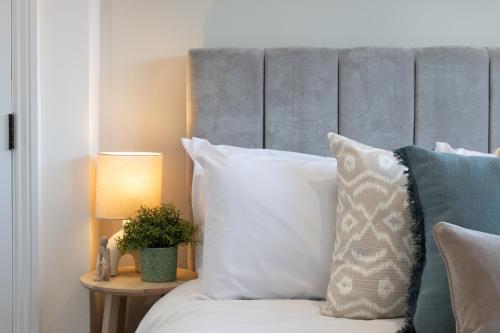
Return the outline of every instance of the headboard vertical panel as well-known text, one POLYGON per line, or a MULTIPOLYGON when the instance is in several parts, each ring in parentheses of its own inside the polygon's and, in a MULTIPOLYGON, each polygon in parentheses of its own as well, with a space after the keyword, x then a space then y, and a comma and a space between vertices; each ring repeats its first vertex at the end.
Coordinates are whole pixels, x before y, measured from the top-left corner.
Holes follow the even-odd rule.
POLYGON ((283 48, 279 49, 266 49, 265 54, 265 148, 294 151, 304 153, 327 156, 331 155, 326 138, 326 133, 332 131, 337 132, 338 124, 338 53, 337 49, 319 48, 283 48))
POLYGON ((487 152, 488 148, 489 114, 489 58, 487 50, 483 48, 455 47, 433 47, 416 49, 416 129, 415 136, 417 144, 430 148, 434 147, 435 141, 445 141, 456 147, 462 147, 487 152))
POLYGON ((413 143, 414 114, 414 57, 412 49, 396 48, 381 48, 367 47, 341 50, 339 61, 339 133, 343 135, 367 144, 386 149, 393 149, 413 143))
POLYGON ((210 140, 213 144, 224 144, 250 148, 263 148, 263 121, 264 113, 263 109, 264 101, 263 91, 264 73, 264 51, 259 49, 224 49, 195 49, 189 51, 188 80, 188 124, 191 131, 190 135, 210 140))
POLYGON ((490 150, 492 153, 495 149, 500 147, 500 48, 489 48, 490 62, 490 150))

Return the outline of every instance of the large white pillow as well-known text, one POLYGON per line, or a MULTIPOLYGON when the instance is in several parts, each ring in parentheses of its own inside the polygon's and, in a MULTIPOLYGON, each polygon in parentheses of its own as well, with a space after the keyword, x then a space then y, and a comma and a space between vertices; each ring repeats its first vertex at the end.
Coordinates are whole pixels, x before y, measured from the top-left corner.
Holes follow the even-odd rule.
MULTIPOLYGON (((199 225, 200 229, 197 239, 197 245, 195 248, 195 267, 199 277, 202 278, 203 264, 204 223, 205 219, 205 190, 204 169, 196 159, 206 147, 213 147, 225 154, 245 154, 269 156, 273 156, 278 158, 298 160, 325 159, 322 157, 292 152, 267 149, 251 149, 225 145, 211 145, 207 140, 194 137, 192 139, 182 138, 181 141, 184 148, 194 163, 193 172, 191 192, 193 219, 195 224, 199 225)), ((331 161, 331 158, 326 159, 331 161)))
POLYGON ((246 149, 211 145, 208 141, 194 138, 191 142, 184 140, 184 146, 190 146, 190 155, 195 159, 195 168, 204 192, 200 197, 203 204, 196 207, 193 199, 193 209, 201 209, 204 217, 203 272, 202 289, 205 294, 216 299, 301 298, 324 298, 329 280, 331 255, 335 236, 336 191, 336 160, 331 158, 261 149, 246 149))

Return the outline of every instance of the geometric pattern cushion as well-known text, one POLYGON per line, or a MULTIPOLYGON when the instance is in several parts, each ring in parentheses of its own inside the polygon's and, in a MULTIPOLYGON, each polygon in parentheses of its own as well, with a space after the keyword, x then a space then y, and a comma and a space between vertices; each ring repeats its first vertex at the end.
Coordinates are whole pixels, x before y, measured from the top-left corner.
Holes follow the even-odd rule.
POLYGON ((338 196, 336 237, 331 269, 331 277, 327 293, 327 304, 320 309, 323 315, 356 319, 376 319, 401 317, 405 315, 408 286, 413 259, 413 254, 410 227, 411 221, 406 187, 407 181, 406 168, 400 165, 392 152, 367 146, 331 132, 328 136, 332 151, 337 159, 337 176, 338 196))

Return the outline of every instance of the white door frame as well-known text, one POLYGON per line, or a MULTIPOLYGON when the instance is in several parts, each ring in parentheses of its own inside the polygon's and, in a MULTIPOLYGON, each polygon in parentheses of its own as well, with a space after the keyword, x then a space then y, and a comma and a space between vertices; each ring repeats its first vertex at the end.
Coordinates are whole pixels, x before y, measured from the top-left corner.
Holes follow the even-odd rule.
POLYGON ((38 332, 38 299, 37 295, 38 275, 38 235, 37 228, 39 212, 38 201, 38 138, 37 83, 37 0, 12 0, 12 76, 13 110, 15 114, 16 132, 15 136, 16 146, 13 155, 13 310, 13 332, 38 332))

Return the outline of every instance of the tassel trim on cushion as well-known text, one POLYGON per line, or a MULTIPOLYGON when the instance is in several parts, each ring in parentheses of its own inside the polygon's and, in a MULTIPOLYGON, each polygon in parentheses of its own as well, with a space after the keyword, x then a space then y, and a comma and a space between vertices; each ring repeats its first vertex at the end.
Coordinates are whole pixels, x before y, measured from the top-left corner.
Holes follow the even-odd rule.
POLYGON ((408 201, 412 219, 411 232, 414 251, 414 264, 410 273, 410 280, 408 288, 407 305, 405 324, 397 333, 416 333, 415 329, 413 325, 413 320, 416 310, 417 301, 419 293, 422 274, 426 258, 424 220, 417 189, 417 185, 410 167, 411 165, 405 147, 394 151, 394 155, 400 164, 406 168, 405 172, 408 176, 408 182, 406 186, 408 194, 408 201))

